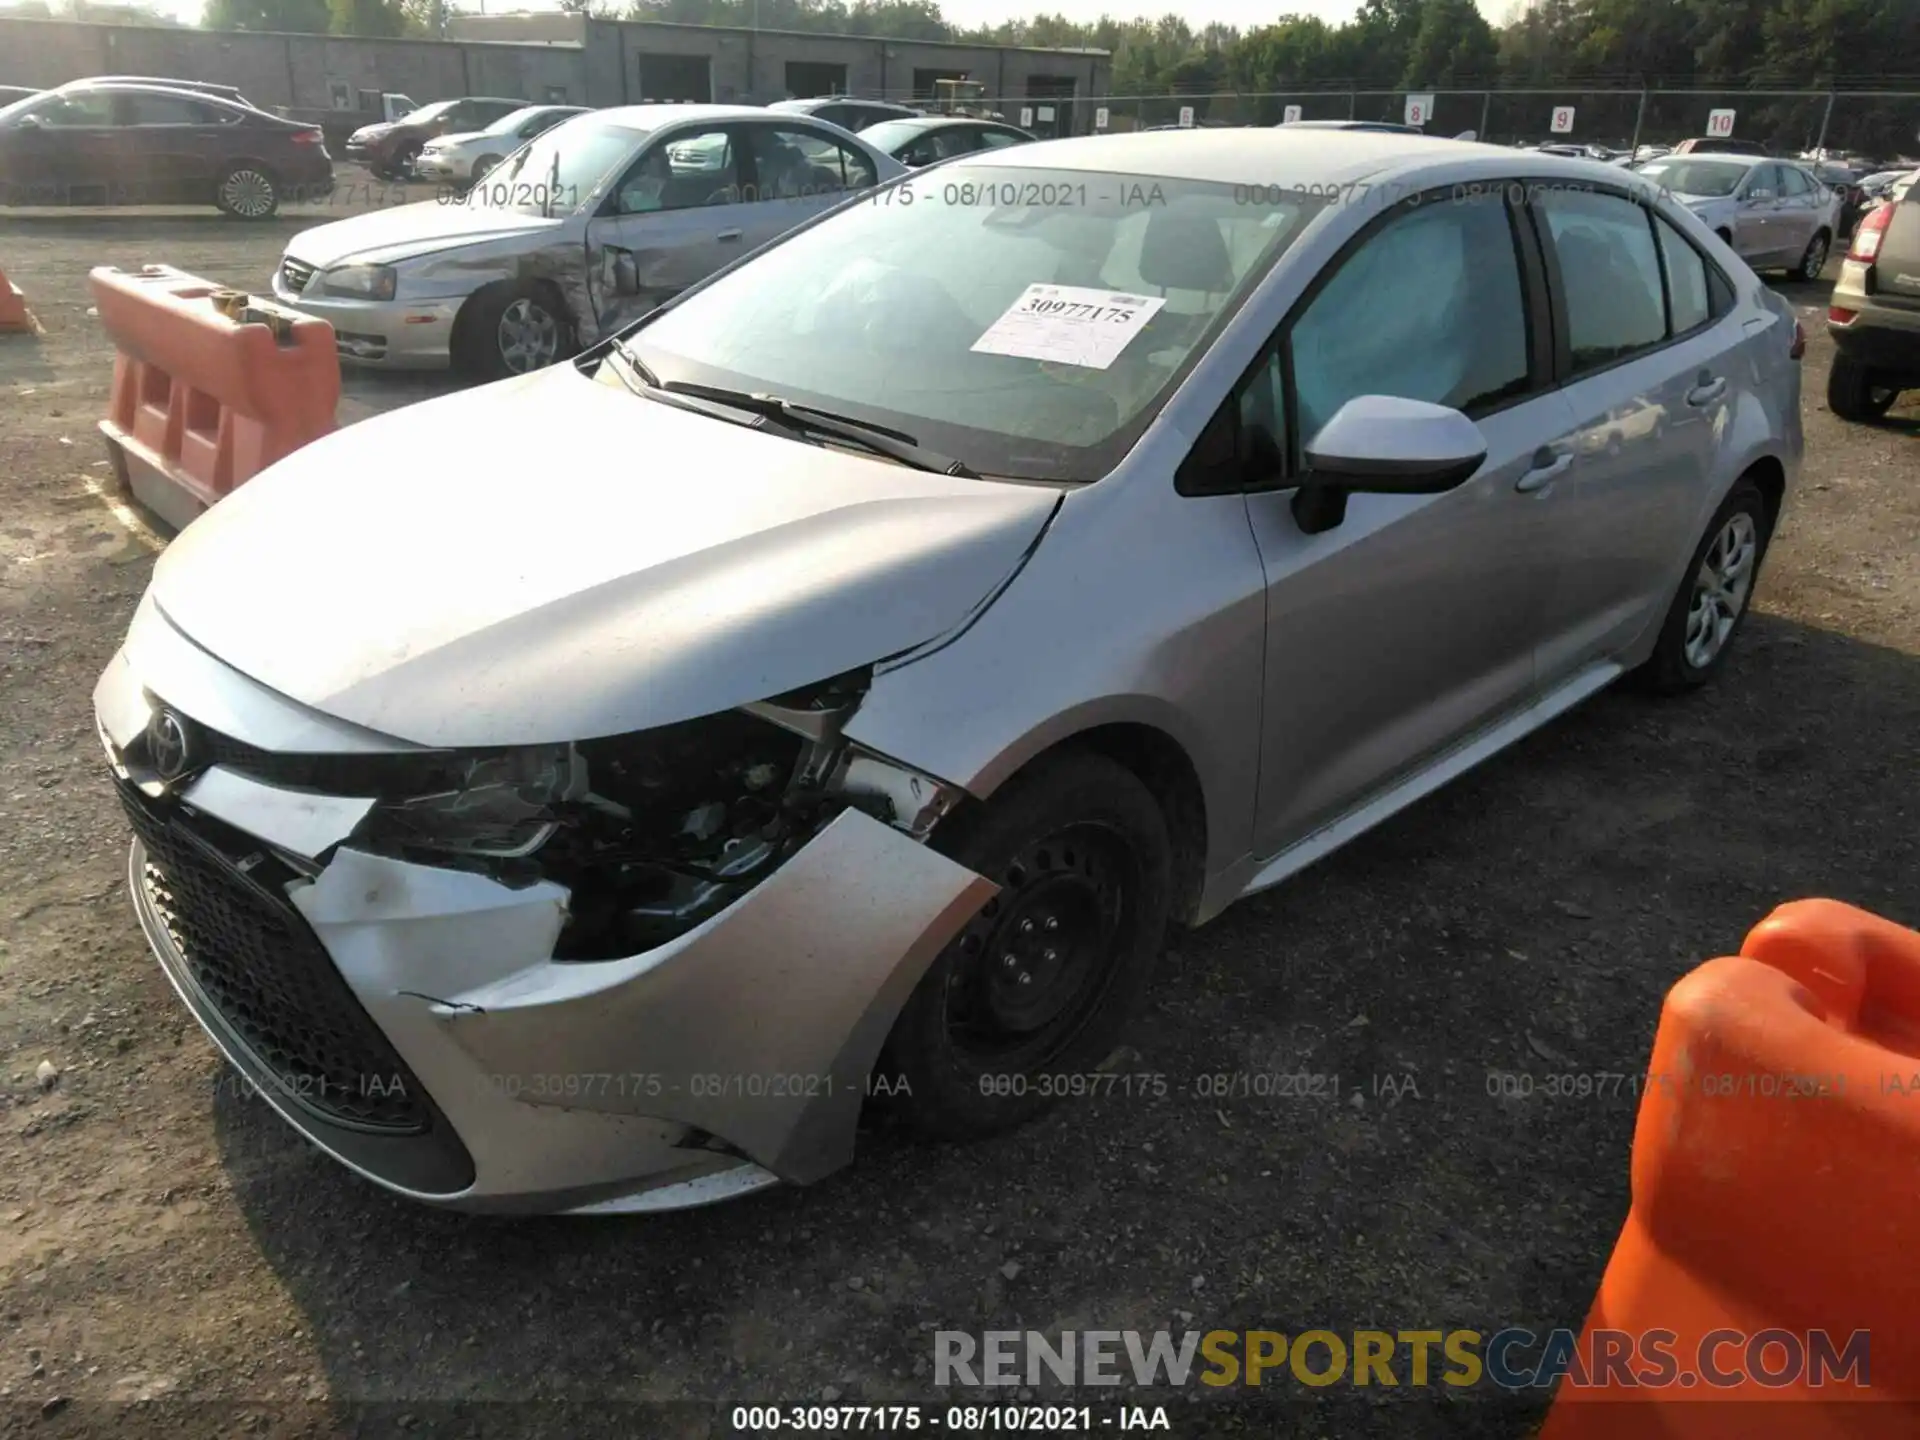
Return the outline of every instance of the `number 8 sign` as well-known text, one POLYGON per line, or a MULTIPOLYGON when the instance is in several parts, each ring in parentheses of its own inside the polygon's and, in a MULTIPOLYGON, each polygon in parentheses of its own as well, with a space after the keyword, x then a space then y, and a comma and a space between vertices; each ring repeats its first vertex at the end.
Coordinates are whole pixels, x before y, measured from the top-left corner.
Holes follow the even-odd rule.
POLYGON ((1434 104, 1434 97, 1430 94, 1410 94, 1406 96, 1404 113, 1405 123, 1410 126, 1422 126, 1430 119, 1434 104))

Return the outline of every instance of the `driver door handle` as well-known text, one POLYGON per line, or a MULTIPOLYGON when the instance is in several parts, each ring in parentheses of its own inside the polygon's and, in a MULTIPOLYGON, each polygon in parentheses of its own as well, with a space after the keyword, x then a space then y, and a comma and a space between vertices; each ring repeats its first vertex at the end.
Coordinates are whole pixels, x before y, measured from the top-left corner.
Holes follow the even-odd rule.
POLYGON ((1703 376, 1693 389, 1689 390, 1685 398, 1688 404, 1693 407, 1703 407, 1718 401, 1727 391, 1727 380, 1723 377, 1714 377, 1710 378, 1703 376))
POLYGON ((719 232, 716 238, 718 242, 731 242, 740 240, 743 233, 742 228, 735 227, 719 232))
POLYGON ((1516 481, 1515 490, 1521 493, 1530 493, 1543 489, 1572 467, 1574 456, 1570 453, 1558 453, 1547 447, 1541 447, 1532 458, 1532 466, 1516 481))

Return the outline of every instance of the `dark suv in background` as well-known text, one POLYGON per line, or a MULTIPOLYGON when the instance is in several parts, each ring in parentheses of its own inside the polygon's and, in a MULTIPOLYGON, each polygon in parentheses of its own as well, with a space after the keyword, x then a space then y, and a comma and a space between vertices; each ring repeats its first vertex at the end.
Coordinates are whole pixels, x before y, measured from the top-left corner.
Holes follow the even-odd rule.
POLYGON ((371 124, 354 131, 345 145, 345 158, 364 165, 377 177, 391 181, 408 177, 414 161, 428 140, 447 135, 481 131, 507 115, 528 105, 526 100, 495 97, 466 97, 428 103, 394 121, 371 124))
POLYGON ((115 80, 75 82, 0 108, 0 203, 16 206, 210 204, 240 219, 270 218, 283 202, 330 194, 333 184, 332 164, 320 128, 285 119, 200 90, 115 80))
POLYGON ((1835 416, 1852 421, 1876 420, 1887 413, 1903 390, 1920 388, 1920 184, 1915 184, 1900 200, 1881 203, 1862 218, 1829 300, 1829 329, 1838 351, 1829 373, 1828 404, 1835 416))

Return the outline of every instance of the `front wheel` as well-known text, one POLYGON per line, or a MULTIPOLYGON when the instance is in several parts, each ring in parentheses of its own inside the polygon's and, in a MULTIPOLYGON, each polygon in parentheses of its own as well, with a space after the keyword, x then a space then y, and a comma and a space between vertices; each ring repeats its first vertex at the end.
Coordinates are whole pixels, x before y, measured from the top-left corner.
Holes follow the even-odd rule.
POLYGON ((543 369, 573 352, 572 326, 552 290, 534 281, 495 285, 477 292, 467 301, 458 318, 453 339, 453 358, 460 369, 478 377, 491 379, 543 369))
POLYGON ((1701 686, 1723 662, 1747 613, 1769 537, 1769 511, 1764 496, 1750 479, 1737 482, 1708 526, 1668 612, 1653 653, 1637 676, 1645 687, 1660 693, 1678 693, 1701 686))
POLYGON ((946 854, 1002 887, 934 961, 897 1018, 878 1067, 894 1112, 909 1128, 931 1138, 968 1139, 1003 1131, 1024 1122, 1063 1096, 1098 1092, 1094 1076, 1138 1006, 1165 936, 1172 900, 1172 852, 1166 820, 1151 791, 1127 768, 1092 752, 1066 751, 1042 760, 1017 776, 979 810, 951 817, 952 831, 934 837, 946 854))
POLYGON ((1838 417, 1848 421, 1865 422, 1881 419, 1892 407, 1900 393, 1899 387, 1887 384, 1877 371, 1844 354, 1837 354, 1830 367, 1827 394, 1829 408, 1838 417))
POLYGON ((470 171, 470 183, 476 184, 482 180, 487 173, 499 163, 501 157, 494 155, 482 155, 473 162, 470 171))
POLYGON ((272 217, 280 205, 280 196, 272 176, 262 168, 247 163, 230 167, 222 176, 216 188, 215 198, 217 207, 227 215, 246 220, 264 220, 272 217))

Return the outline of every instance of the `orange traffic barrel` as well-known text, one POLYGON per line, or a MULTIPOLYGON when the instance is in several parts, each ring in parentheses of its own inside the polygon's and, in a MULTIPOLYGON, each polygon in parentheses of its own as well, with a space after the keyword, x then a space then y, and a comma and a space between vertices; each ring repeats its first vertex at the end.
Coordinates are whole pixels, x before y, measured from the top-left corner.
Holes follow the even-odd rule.
POLYGON ((329 323, 163 265, 148 265, 135 272, 99 267, 88 275, 100 318, 117 351, 108 415, 100 422, 122 491, 171 527, 180 528, 261 470, 333 429, 341 385, 334 331, 329 323))
POLYGON ((31 334, 39 333, 40 327, 28 308, 23 294, 0 269, 0 334, 22 333, 31 334))
POLYGON ((1710 960, 1680 981, 1666 998, 1637 1122, 1631 1166, 1631 1209, 1539 1440, 1892 1440, 1920 1436, 1920 964, 1920 933, 1838 901, 1813 899, 1783 905, 1749 934, 1738 956, 1710 960))

